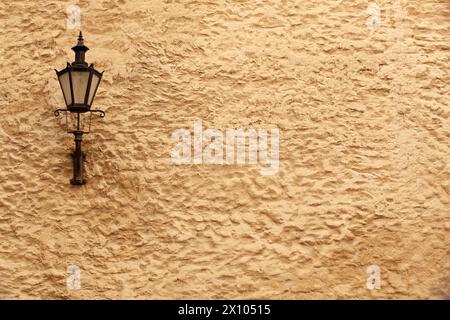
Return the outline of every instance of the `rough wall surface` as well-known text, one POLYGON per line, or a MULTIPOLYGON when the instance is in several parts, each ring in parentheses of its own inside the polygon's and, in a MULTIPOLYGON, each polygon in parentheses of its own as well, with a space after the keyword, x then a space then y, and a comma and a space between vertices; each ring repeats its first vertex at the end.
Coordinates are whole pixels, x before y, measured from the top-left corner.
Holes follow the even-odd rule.
POLYGON ((449 298, 450 166, 450 108, 449 104, 450 6, 449 0, 377 1, 381 11, 381 28, 367 28, 369 1, 288 0, 246 1, 106 0, 69 2, 16 0, 0 2, 0 125, 0 298, 449 298), (64 131, 63 121, 53 118, 53 110, 64 105, 53 68, 62 69, 73 57, 71 50, 79 31, 66 29, 66 7, 72 3, 81 7, 81 23, 88 48, 87 60, 105 72, 94 106, 106 110, 106 119, 93 121, 93 132, 85 138, 87 184, 81 187, 70 186, 72 137, 64 131), (173 130, 191 127, 198 117, 206 128, 280 128, 280 168, 277 174, 263 177, 256 165, 174 165, 170 157, 173 130), (78 265, 81 271, 81 289, 72 291, 66 287, 67 266, 78 265), (367 266, 375 264, 381 268, 381 289, 367 289, 367 266))

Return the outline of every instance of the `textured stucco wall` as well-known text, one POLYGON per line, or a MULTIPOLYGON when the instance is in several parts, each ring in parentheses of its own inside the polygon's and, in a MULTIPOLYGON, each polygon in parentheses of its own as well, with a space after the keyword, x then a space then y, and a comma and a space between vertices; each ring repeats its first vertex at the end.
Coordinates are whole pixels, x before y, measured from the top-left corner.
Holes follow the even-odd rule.
POLYGON ((381 9, 381 29, 367 29, 368 1, 313 0, 217 1, 166 0, 30 1, 0 1, 0 277, 0 298, 449 298, 450 166, 450 109, 449 105, 450 5, 449 0, 376 1, 381 9), (63 122, 54 118, 52 112, 64 103, 53 69, 61 69, 70 60, 78 31, 66 29, 66 6, 78 4, 88 52, 87 59, 105 72, 94 106, 108 111, 106 119, 93 121, 94 132, 85 138, 87 185, 78 188, 70 185, 73 137, 64 132, 63 122), (280 128, 280 169, 277 175, 264 177, 256 165, 173 165, 170 156, 173 130, 191 127, 197 117, 205 128, 280 128), (381 289, 371 291, 366 288, 366 268, 374 263, 381 268, 381 289), (67 266, 76 265, 81 268, 81 290, 66 289, 67 266))

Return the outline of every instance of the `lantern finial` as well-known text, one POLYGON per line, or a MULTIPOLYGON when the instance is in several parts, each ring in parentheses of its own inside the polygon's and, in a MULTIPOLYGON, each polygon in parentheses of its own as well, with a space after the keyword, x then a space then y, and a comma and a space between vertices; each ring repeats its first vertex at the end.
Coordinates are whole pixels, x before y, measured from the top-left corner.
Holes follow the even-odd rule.
POLYGON ((82 31, 80 31, 78 39, 78 44, 76 45, 80 45, 83 46, 84 44, 84 40, 83 38, 82 31))

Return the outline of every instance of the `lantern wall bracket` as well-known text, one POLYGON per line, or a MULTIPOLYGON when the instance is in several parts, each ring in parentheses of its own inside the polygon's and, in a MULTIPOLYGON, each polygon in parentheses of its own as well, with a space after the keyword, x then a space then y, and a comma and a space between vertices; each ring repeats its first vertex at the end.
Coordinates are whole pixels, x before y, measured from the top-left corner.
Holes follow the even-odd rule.
MULTIPOLYGON (((83 167, 84 167, 83 163, 85 156, 86 158, 86 153, 81 151, 82 137, 85 132, 77 130, 70 132, 74 134, 75 149, 71 155, 73 162, 73 178, 69 181, 73 185, 82 185, 86 183, 86 182, 83 176, 83 167)), ((66 109, 58 109, 53 112, 57 118, 62 111, 66 113, 70 111, 66 109)), ((88 112, 95 113, 99 113, 101 118, 105 117, 105 112, 101 110, 91 110, 88 112)))
MULTIPOLYGON (((95 113, 99 113, 100 118, 104 118, 106 115, 105 111, 97 109, 92 109, 94 110, 89 110, 86 112, 95 113)), ((54 111, 54 113, 55 117, 59 117, 61 112, 70 112, 70 110, 66 109, 58 109, 54 111)))
POLYGON ((54 113, 55 117, 59 117, 61 112, 67 112, 70 110, 66 109, 58 109, 54 111, 54 113))
POLYGON ((92 110, 89 110, 89 112, 94 113, 99 113, 100 118, 104 118, 106 114, 105 111, 96 109, 92 110))

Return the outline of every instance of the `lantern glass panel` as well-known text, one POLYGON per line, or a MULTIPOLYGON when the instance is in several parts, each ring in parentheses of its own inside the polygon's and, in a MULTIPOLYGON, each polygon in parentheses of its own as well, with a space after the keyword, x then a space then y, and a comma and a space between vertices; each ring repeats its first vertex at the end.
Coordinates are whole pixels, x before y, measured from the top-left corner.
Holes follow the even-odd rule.
POLYGON ((68 71, 66 71, 58 76, 61 88, 62 89, 66 104, 67 105, 71 105, 72 103, 72 98, 70 86, 70 81, 69 76, 70 72, 68 71))
POLYGON ((90 74, 89 70, 85 70, 81 71, 72 70, 71 72, 72 78, 72 84, 74 99, 74 103, 77 104, 84 104, 87 92, 87 88, 90 74))
POLYGON ((88 105, 91 105, 93 101, 96 91, 100 82, 101 76, 101 75, 94 71, 92 77, 92 78, 89 95, 88 100, 88 105))

